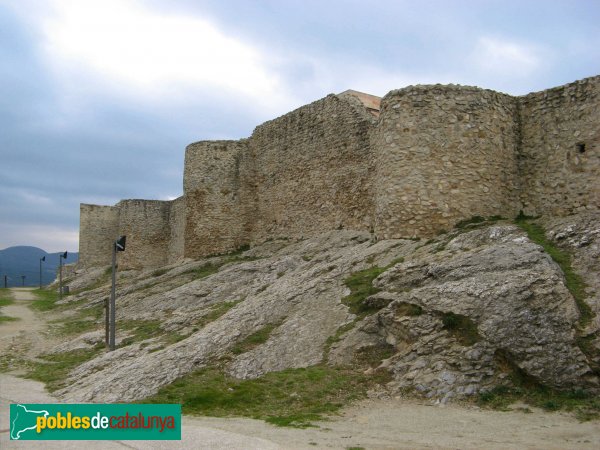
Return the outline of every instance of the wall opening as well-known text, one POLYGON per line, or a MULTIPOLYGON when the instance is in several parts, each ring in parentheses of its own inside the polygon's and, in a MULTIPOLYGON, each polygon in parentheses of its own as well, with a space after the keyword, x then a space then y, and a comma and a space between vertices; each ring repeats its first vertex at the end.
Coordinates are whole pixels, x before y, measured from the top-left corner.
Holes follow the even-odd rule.
POLYGON ((585 153, 586 149, 585 143, 577 143, 576 146, 576 150, 580 153, 585 153))

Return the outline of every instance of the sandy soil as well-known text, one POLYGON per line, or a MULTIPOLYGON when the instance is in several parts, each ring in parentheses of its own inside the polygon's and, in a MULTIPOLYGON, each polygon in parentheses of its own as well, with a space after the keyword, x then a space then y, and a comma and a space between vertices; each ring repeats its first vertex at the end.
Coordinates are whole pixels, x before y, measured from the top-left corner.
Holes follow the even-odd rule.
MULTIPOLYGON (((172 448, 225 449, 298 449, 363 447, 369 449, 600 449, 600 421, 580 423, 571 415, 562 413, 548 413, 536 410, 530 413, 517 410, 506 412, 491 411, 457 405, 431 406, 401 399, 391 400, 367 400, 346 409, 341 415, 320 423, 316 427, 303 430, 275 427, 258 420, 231 418, 183 417, 182 442, 143 441, 101 442, 28 442, 8 441, 9 403, 44 403, 57 401, 43 389, 42 383, 17 378, 14 374, 0 374, 0 448, 42 448, 47 449, 112 448, 155 449, 172 448)), ((17 303, 3 308, 3 313, 22 320, 0 324, 0 353, 4 353, 24 344, 29 348, 27 355, 32 357, 50 346, 44 318, 30 310, 25 304, 33 298, 32 293, 16 288, 13 293, 17 303)))
POLYGON ((7 316, 16 318, 20 320, 4 322, 0 324, 0 355, 9 353, 30 359, 35 359, 35 356, 46 351, 51 347, 52 343, 47 332, 48 327, 45 320, 28 307, 28 303, 36 299, 35 295, 31 292, 34 288, 15 288, 10 291, 15 302, 10 305, 2 307, 3 314, 7 316))

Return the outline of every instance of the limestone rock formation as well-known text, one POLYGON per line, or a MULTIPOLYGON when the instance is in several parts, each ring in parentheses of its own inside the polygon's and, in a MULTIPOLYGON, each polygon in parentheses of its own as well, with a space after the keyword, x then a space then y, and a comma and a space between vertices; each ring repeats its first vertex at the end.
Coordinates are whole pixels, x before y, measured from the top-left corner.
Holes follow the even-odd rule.
MULTIPOLYGON (((599 381, 593 358, 579 349, 579 312, 558 265, 518 227, 506 221, 453 231, 426 242, 413 240, 375 240, 370 233, 340 230, 297 241, 275 240, 244 252, 185 262, 155 270, 123 272, 119 277, 117 323, 132 320, 160 320, 160 336, 127 345, 127 340, 114 352, 104 353, 72 371, 67 387, 58 393, 66 401, 93 402, 141 400, 190 371, 217 364, 235 378, 256 378, 268 372, 323 363, 349 365, 361 371, 390 370, 392 380, 381 388, 393 394, 413 390, 436 401, 471 395, 500 384, 511 384, 514 373, 558 389, 586 388, 597 389, 599 381), (352 274, 377 266, 380 273, 373 281, 373 295, 365 299, 365 314, 355 315, 342 300, 351 293, 345 282, 352 274), (250 335, 267 328, 271 331, 264 343, 246 348, 242 345, 250 335)), ((569 221, 552 224, 550 233, 554 239, 577 246, 583 242, 590 268, 598 267, 597 235, 598 214, 585 219, 571 218, 577 226, 569 228, 569 221)), ((108 292, 107 284, 64 299, 82 308, 102 303, 108 292)), ((598 342, 598 327, 588 326, 585 331, 598 342)), ((77 346, 94 340, 88 337, 79 340, 77 346)), ((79 273, 80 281, 90 274, 79 273)))

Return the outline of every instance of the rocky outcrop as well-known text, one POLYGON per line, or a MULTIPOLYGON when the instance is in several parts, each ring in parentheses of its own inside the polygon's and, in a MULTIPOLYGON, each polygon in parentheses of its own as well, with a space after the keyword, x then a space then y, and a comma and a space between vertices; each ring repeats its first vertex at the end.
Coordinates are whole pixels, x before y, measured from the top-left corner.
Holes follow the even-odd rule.
MULTIPOLYGON (((527 376, 542 384, 561 389, 568 389, 576 386, 595 386, 598 380, 591 370, 586 357, 577 346, 575 330, 579 315, 574 300, 565 286, 560 269, 540 247, 530 241, 515 226, 492 226, 447 238, 438 244, 438 252, 423 252, 387 271, 373 282, 383 291, 375 295, 390 303, 375 316, 367 318, 353 333, 379 337, 399 351, 383 364, 394 373, 394 381, 387 387, 397 391, 411 387, 429 397, 447 399, 458 395, 471 394, 495 385, 509 383, 511 375, 527 376)), ((333 352, 333 361, 347 359, 359 338, 348 336, 353 345, 347 346, 344 339, 333 352)), ((372 336, 363 341, 373 342, 372 336)))
MULTIPOLYGON (((160 320, 163 335, 179 334, 179 342, 157 338, 120 347, 78 367, 69 375, 69 386, 58 393, 64 400, 92 402, 140 400, 190 371, 218 363, 233 377, 254 378, 268 372, 323 363, 352 365, 358 370, 389 370, 393 378, 383 389, 395 393, 410 389, 437 400, 470 395, 499 384, 511 384, 514 373, 558 389, 597 388, 599 379, 590 367, 590 361, 577 345, 578 310, 558 266, 515 225, 505 223, 452 232, 426 243, 409 240, 375 241, 369 233, 339 230, 298 242, 272 241, 240 254, 187 262, 154 271, 123 273, 119 280, 118 320, 160 320), (377 292, 366 299, 368 315, 355 316, 342 300, 351 292, 344 282, 354 273, 376 266, 382 268, 372 284, 377 292), (230 350, 267 326, 271 332, 265 342, 240 353, 230 350)), ((70 297, 66 301, 87 299, 86 306, 102 302, 108 292, 105 286, 70 297)))

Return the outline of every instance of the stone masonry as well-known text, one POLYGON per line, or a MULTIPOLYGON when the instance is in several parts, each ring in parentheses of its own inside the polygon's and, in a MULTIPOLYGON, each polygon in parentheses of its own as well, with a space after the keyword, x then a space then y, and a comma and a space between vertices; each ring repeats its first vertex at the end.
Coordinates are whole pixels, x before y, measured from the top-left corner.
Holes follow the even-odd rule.
POLYGON ((87 267, 109 264, 112 241, 120 234, 128 235, 128 251, 120 255, 122 268, 156 267, 187 258, 194 258, 227 252, 274 238, 303 239, 335 228, 371 232, 378 238, 430 237, 474 215, 514 217, 521 210, 530 215, 564 215, 600 208, 600 75, 541 92, 515 97, 480 88, 451 85, 413 86, 389 92, 383 99, 352 90, 328 96, 257 127, 249 138, 236 141, 200 141, 186 147, 183 196, 173 201, 125 200, 112 207, 81 204, 80 227, 80 264, 87 267))

